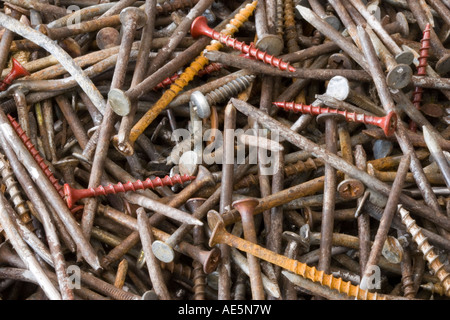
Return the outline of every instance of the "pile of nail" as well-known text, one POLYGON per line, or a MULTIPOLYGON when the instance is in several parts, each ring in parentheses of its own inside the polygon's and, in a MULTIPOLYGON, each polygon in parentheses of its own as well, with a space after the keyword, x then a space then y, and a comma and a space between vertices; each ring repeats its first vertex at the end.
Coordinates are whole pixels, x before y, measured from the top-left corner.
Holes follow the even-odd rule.
POLYGON ((450 115, 450 31, 450 0, 326 0, 215 1, 211 0, 121 0, 114 2, 91 0, 4 0, 0 14, 0 300, 444 300, 450 298, 450 115))

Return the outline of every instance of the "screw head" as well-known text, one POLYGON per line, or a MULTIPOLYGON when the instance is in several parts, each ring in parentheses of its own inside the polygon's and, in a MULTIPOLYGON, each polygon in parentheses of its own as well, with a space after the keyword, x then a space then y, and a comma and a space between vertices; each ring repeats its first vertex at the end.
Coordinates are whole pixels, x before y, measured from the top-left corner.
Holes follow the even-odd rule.
POLYGON ((155 256, 158 259, 163 262, 168 263, 172 262, 174 260, 175 254, 173 249, 168 245, 164 242, 159 240, 155 240, 152 244, 152 250, 155 256))
POLYGON ((259 200, 258 200, 254 198, 247 198, 243 199, 237 200, 232 203, 232 207, 239 211, 239 212, 244 211, 254 210, 255 207, 259 204, 259 200))
POLYGON ((385 117, 385 122, 383 126, 384 129, 383 130, 386 136, 390 136, 393 135, 396 129, 397 125, 397 115, 394 111, 390 111, 385 117))
POLYGON ((362 196, 365 190, 365 186, 364 185, 361 181, 354 179, 345 179, 338 185, 337 190, 339 194, 342 198, 347 200, 356 199, 362 196))
POLYGON ((353 68, 353 64, 351 59, 345 54, 341 53, 335 53, 331 55, 328 60, 328 64, 333 68, 337 68, 340 66, 341 66, 345 69, 351 69, 353 68))
POLYGON ((211 273, 216 270, 218 265, 220 261, 221 253, 220 249, 216 247, 209 251, 209 252, 203 264, 203 271, 207 274, 211 273))
POLYGON ((201 119, 204 119, 210 117, 211 113, 211 108, 205 96, 202 92, 198 91, 194 91, 191 95, 190 100, 190 106, 197 114, 201 119))
MULTIPOLYGON (((211 230, 213 230, 219 222, 222 222, 223 225, 223 219, 220 214, 216 211, 214 210, 210 210, 207 214, 207 219, 208 225, 211 230)), ((215 245, 210 245, 210 247, 213 247, 215 245)), ((212 238, 212 236, 209 237, 212 238)))
POLYGON ((344 77, 340 76, 335 76, 329 80, 326 92, 327 95, 341 101, 343 101, 347 99, 350 93, 351 88, 348 79, 344 77))
POLYGON ((210 28, 208 26, 206 17, 202 16, 199 16, 192 22, 190 31, 191 35, 193 38, 197 38, 205 34, 205 30, 210 28))
POLYGON ((114 112, 120 116, 124 116, 128 115, 131 109, 131 102, 127 96, 124 91, 123 91, 119 89, 115 88, 109 91, 108 96, 108 101, 110 105, 114 112))
POLYGON ((405 64, 398 64, 388 72, 386 79, 387 85, 392 88, 395 89, 401 89, 407 86, 411 81, 412 75, 413 73, 411 67, 405 64))

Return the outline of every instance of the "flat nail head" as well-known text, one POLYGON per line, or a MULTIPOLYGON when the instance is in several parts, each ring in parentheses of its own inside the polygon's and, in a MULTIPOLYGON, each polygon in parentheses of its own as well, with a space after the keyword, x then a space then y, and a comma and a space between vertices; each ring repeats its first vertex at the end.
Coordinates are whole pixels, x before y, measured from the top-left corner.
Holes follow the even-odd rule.
POLYGON ((395 89, 401 89, 405 87, 409 84, 410 84, 413 73, 411 67, 405 64, 398 64, 393 68, 389 71, 386 77, 386 82, 389 87, 395 89))
POLYGON ((152 251, 156 258, 163 262, 168 263, 172 262, 174 260, 175 256, 174 250, 168 245, 164 242, 159 240, 155 240, 152 244, 152 251))
POLYGON ((203 264, 203 270, 205 274, 209 274, 216 270, 218 265, 220 261, 221 253, 220 249, 216 247, 213 247, 208 254, 208 255, 203 264))
POLYGON ((119 89, 115 88, 109 91, 108 96, 108 101, 113 111, 120 116, 124 116, 128 115, 131 109, 131 102, 127 96, 126 96, 125 92, 119 89))
POLYGON ((440 75, 444 75, 450 71, 450 54, 446 54, 441 58, 440 58, 436 64, 436 70, 440 75))

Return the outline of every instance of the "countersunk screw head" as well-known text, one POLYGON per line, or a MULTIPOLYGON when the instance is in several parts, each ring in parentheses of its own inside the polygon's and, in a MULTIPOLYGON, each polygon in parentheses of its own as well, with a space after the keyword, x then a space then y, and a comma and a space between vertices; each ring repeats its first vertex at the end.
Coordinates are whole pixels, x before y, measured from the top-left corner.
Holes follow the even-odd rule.
POLYGON ((355 179, 345 179, 338 185, 337 190, 340 196, 344 199, 349 200, 356 199, 362 196, 365 190, 364 184, 360 181, 355 179))

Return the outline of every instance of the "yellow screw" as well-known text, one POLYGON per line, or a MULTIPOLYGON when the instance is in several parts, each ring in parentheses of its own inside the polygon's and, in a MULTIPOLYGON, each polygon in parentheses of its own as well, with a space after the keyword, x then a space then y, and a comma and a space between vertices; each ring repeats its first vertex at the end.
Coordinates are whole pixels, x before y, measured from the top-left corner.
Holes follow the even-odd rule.
MULTIPOLYGON (((132 128, 130 132, 129 141, 130 145, 120 151, 130 155, 134 152, 131 146, 152 122, 168 105, 178 94, 198 73, 202 69, 209 63, 209 60, 205 57, 203 52, 185 70, 175 82, 171 85, 169 89, 164 92, 162 96, 142 117, 132 128)), ((253 13, 256 8, 257 1, 253 1, 238 12, 221 33, 225 35, 233 35, 249 18, 253 13)), ((210 51, 220 50, 222 48, 222 44, 216 41, 211 41, 211 44, 206 47, 205 50, 210 51)))
POLYGON ((315 267, 311 267, 306 264, 293 259, 288 258, 284 256, 262 247, 256 244, 233 235, 226 231, 223 220, 218 212, 212 210, 208 212, 208 223, 216 222, 215 226, 209 240, 209 246, 212 247, 219 243, 223 243, 245 252, 276 265, 312 281, 317 282, 332 289, 336 290, 340 293, 353 297, 359 300, 383 300, 387 299, 383 295, 379 295, 362 289, 358 286, 353 285, 349 282, 317 270, 315 267))

